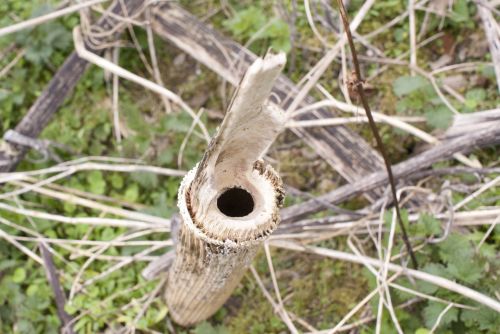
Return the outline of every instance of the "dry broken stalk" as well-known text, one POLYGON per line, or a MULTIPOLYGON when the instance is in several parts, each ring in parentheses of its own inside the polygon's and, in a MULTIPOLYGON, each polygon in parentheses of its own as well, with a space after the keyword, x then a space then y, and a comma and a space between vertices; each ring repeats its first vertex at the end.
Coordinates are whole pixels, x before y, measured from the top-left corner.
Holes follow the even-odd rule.
POLYGON ((285 125, 285 115, 281 110, 265 102, 270 95, 274 83, 287 60, 282 52, 276 55, 269 54, 256 60, 248 70, 240 83, 221 126, 200 163, 186 175, 180 187, 178 204, 181 216, 175 252, 175 258, 169 271, 169 278, 165 293, 165 297, 173 320, 181 325, 188 326, 205 320, 217 311, 230 295, 240 280, 246 267, 250 264, 258 248, 280 222, 279 212, 284 196, 281 180, 275 171, 260 159, 285 125))

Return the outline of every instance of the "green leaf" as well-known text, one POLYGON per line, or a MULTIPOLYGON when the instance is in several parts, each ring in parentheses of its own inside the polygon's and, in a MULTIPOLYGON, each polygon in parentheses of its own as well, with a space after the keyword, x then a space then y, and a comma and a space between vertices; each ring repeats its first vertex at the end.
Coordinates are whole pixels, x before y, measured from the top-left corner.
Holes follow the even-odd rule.
POLYGON ((264 25, 267 20, 266 16, 262 10, 254 6, 248 8, 237 12, 234 17, 224 22, 223 25, 229 29, 234 35, 238 37, 247 38, 251 36, 256 32, 264 25))
POLYGON ((10 268, 14 267, 19 263, 14 260, 7 260, 5 261, 1 261, 0 264, 0 271, 3 271, 10 268))
POLYGON ((440 233, 441 231, 441 221, 428 214, 424 213, 420 218, 420 220, 423 224, 425 228, 426 233, 429 235, 436 235, 440 233))
POLYGON ((164 120, 164 126, 166 131, 185 132, 187 132, 191 126, 192 120, 187 113, 181 113, 178 115, 176 115, 164 120))
POLYGON ((478 101, 469 99, 466 99, 464 103, 465 111, 471 112, 472 111, 477 108, 478 104, 478 101))
POLYGON ((483 101, 487 98, 485 89, 480 88, 476 88, 476 89, 469 90, 465 95, 464 111, 467 112, 471 112, 475 111, 482 101, 483 101))
POLYGON ((276 50, 286 52, 290 51, 291 46, 290 43, 290 38, 289 27, 287 23, 280 19, 273 19, 272 24, 262 33, 260 38, 271 38, 271 47, 276 50))
POLYGON ((167 195, 165 191, 155 192, 150 195, 154 202, 154 206, 149 208, 144 211, 150 214, 162 217, 167 217, 171 215, 175 210, 171 199, 167 199, 167 195))
POLYGON ((416 330, 415 333, 416 334, 428 334, 431 332, 428 329, 424 328, 420 328, 416 330))
POLYGON ((420 76, 402 76, 394 81, 393 85, 393 89, 395 94, 400 97, 409 94, 426 86, 429 84, 427 80, 420 76))
MULTIPOLYGON (((481 255, 482 256, 489 259, 494 259, 497 255, 497 250, 498 252, 497 246, 493 244, 483 243, 479 250, 479 252, 481 255)), ((484 232, 483 236, 485 234, 484 232)))
POLYGON ((457 262, 449 263, 447 267, 447 271, 456 279, 467 283, 472 284, 476 283, 483 275, 483 268, 482 261, 475 259, 470 259, 466 258, 461 261, 457 262))
POLYGON ((475 283, 482 277, 484 269, 484 260, 476 256, 474 248, 469 239, 465 236, 455 233, 453 233, 445 240, 438 245, 439 253, 443 261, 447 263, 446 270, 453 278, 471 284, 475 283))
POLYGON ((473 256, 474 251, 471 244, 467 238, 457 233, 454 233, 449 235, 447 239, 442 242, 438 244, 439 252, 441 259, 448 263, 457 263, 469 259, 473 256))
POLYGON ((456 0, 454 3, 453 10, 451 14, 451 16, 452 20, 458 23, 467 22, 470 18, 468 7, 467 0, 456 0))
POLYGON ((16 322, 15 329, 16 327, 16 332, 14 333, 35 333, 36 331, 32 323, 27 319, 20 319, 20 320, 16 322))
POLYGON ((116 189, 120 189, 123 187, 124 183, 123 177, 119 174, 118 173, 113 173, 110 179, 111 183, 111 185, 116 189))
POLYGON ((26 291, 26 295, 30 297, 31 296, 33 296, 37 294, 39 290, 39 285, 35 284, 31 284, 26 291))
POLYGON ((133 183, 132 185, 128 186, 124 195, 124 199, 128 201, 133 202, 137 201, 137 200, 139 196, 139 187, 137 183, 133 183))
POLYGON ((445 106, 440 107, 436 108, 425 113, 426 120, 428 125, 434 128, 443 129, 448 128, 451 123, 453 116, 452 112, 445 106))
POLYGON ((152 320, 152 324, 155 324, 159 322, 164 319, 168 312, 168 310, 167 306, 162 303, 157 310, 157 312, 155 316, 152 320))
POLYGON ((470 89, 465 95, 465 98, 479 102, 484 100, 485 98, 486 100, 486 92, 484 89, 480 88, 470 89))
POLYGON ((394 31, 394 37, 397 42, 403 42, 404 40, 408 38, 408 31, 405 29, 400 28, 396 28, 394 31))
POLYGON ((84 317, 77 321, 73 329, 76 331, 80 331, 79 330, 84 328, 87 324, 91 322, 91 318, 87 316, 84 317))
POLYGON ((73 302, 72 304, 71 302, 66 304, 64 309, 65 309, 66 312, 70 315, 71 315, 75 314, 78 310, 78 308, 73 305, 73 302))
POLYGON ((495 78, 495 71, 494 66, 486 65, 482 65, 481 67, 480 65, 481 75, 482 75, 492 80, 495 78))
POLYGON ((87 176, 87 180, 89 183, 91 193, 92 192, 96 194, 104 194, 104 193, 106 189, 106 183, 101 172, 95 170, 90 172, 87 176))
POLYGON ((482 307, 478 310, 463 310, 461 314, 461 320, 463 321, 471 327, 475 327, 483 331, 488 330, 493 332, 497 331, 500 326, 500 318, 495 311, 485 307, 482 307))
POLYGON ((69 214, 73 214, 77 208, 77 206, 75 204, 68 202, 65 201, 63 205, 63 206, 65 213, 69 214))
MULTIPOLYGON (((440 303, 434 302, 429 302, 429 304, 424 308, 423 313, 425 324, 428 328, 432 328, 435 325, 438 318, 441 313, 448 305, 440 303)), ((443 315, 440 321, 438 328, 444 328, 452 322, 458 320, 458 310, 452 307, 443 315)))
POLYGON ((133 172, 132 174, 131 172, 132 179, 136 181, 143 187, 147 189, 153 189, 157 187, 158 185, 158 177, 156 174, 147 172, 133 172))
POLYGON ((104 227, 102 231, 100 240, 107 241, 114 239, 117 235, 115 229, 114 229, 110 227, 104 227))
POLYGON ((159 164, 163 165, 167 165, 169 164, 173 161, 174 155, 174 154, 173 150, 169 147, 161 152, 158 157, 157 159, 159 164))
POLYGON ((26 270, 23 268, 17 268, 14 272, 12 277, 12 281, 16 283, 21 283, 26 279, 27 273, 26 275, 26 270))

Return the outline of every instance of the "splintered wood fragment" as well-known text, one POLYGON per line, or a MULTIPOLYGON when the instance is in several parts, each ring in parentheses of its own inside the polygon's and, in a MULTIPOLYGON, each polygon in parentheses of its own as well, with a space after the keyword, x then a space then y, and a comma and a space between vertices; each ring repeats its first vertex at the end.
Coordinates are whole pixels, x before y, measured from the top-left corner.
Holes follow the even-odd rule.
POLYGON ((279 209, 282 205, 284 194, 280 178, 270 165, 266 164, 260 159, 285 125, 285 116, 281 110, 266 103, 275 81, 285 64, 285 55, 281 53, 276 55, 269 54, 263 59, 259 58, 251 65, 239 85, 221 125, 199 164, 185 176, 180 187, 178 204, 181 217, 174 259, 168 274, 169 278, 165 292, 165 296, 172 319, 182 326, 190 326, 206 319, 216 312, 228 298, 244 274, 244 270, 251 262, 259 246, 279 224, 279 209))

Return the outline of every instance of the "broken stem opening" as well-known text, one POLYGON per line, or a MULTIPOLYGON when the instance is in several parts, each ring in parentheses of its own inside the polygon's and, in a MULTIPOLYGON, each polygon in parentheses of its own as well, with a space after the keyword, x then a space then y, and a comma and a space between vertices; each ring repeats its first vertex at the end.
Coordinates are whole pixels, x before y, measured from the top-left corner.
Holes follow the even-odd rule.
POLYGON ((252 196, 249 192, 242 188, 237 187, 233 187, 225 190, 217 199, 217 206, 221 213, 229 217, 243 217, 249 215, 253 211, 254 207, 254 201, 252 196))

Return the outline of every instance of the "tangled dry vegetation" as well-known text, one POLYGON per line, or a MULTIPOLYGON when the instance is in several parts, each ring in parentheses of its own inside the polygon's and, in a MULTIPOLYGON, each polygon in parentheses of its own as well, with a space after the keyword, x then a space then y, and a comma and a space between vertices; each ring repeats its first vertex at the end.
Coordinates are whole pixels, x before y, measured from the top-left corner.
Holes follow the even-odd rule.
POLYGON ((8 0, 0 2, 0 113, 2 138, 0 150, 0 333, 85 333, 337 333, 496 333, 500 327, 499 255, 500 191, 500 98, 500 2, 496 0, 354 0, 345 2, 359 61, 364 90, 393 169, 402 216, 419 267, 411 263, 393 207, 386 171, 355 86, 354 65, 336 3, 324 0, 222 1, 209 0, 172 2, 127 0, 45 1, 8 0), (172 248, 171 221, 175 217, 177 191, 181 177, 198 162, 229 104, 231 96, 247 67, 270 48, 288 53, 285 72, 276 82, 271 100, 289 116, 286 127, 264 157, 282 176, 287 195, 281 224, 269 238, 229 300, 209 321, 187 329, 172 323, 161 292, 167 278, 145 279, 143 269, 172 248))

